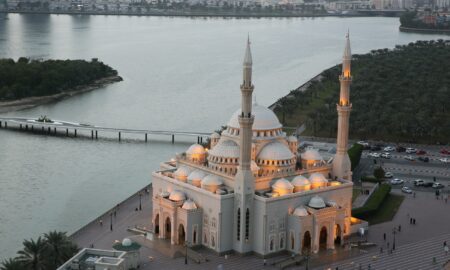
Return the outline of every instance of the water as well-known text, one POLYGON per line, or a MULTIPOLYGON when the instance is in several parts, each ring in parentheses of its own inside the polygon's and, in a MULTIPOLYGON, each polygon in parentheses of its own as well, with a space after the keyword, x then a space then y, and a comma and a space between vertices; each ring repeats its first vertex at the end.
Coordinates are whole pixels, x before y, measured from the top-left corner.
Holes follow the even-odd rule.
MULTIPOLYGON (((364 53, 377 48, 387 48, 421 39, 445 38, 444 36, 399 33, 397 18, 355 18, 221 19, 107 16, 15 15, 0 17, 0 57, 17 58, 23 56, 34 58, 86 59, 97 58, 117 69, 125 81, 57 103, 3 115, 30 116, 48 115, 52 119, 90 123, 115 127, 158 129, 209 132, 224 124, 239 105, 240 95, 241 67, 247 33, 251 34, 254 65, 254 79, 257 102, 267 106, 324 69, 339 62, 343 49, 345 32, 350 27, 353 53, 364 53)), ((149 182, 151 171, 158 167, 159 162, 188 147, 186 143, 171 145, 167 139, 146 144, 139 142, 96 141, 40 136, 0 130, 0 244, 0 258, 13 256, 24 238, 36 237, 42 233, 54 229, 72 232, 149 182)))

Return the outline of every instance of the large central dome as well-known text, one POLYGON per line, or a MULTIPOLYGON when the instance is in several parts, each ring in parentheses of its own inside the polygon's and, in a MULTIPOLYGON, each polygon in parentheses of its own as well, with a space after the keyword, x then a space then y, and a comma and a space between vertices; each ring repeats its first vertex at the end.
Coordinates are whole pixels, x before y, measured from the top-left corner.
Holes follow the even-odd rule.
MULTIPOLYGON (((255 118, 253 125, 252 130, 269 130, 278 129, 282 127, 277 117, 274 112, 267 108, 263 106, 257 104, 253 104, 252 108, 252 112, 255 118)), ((240 127, 238 117, 241 113, 241 109, 238 109, 232 116, 227 125, 230 127, 239 129, 240 127)))

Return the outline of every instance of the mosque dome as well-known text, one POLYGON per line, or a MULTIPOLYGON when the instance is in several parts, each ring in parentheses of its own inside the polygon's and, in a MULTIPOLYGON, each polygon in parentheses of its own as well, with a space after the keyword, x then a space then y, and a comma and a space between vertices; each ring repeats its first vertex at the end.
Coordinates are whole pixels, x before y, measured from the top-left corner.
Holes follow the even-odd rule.
POLYGON ((301 158, 305 160, 323 160, 322 156, 319 153, 316 149, 308 149, 303 153, 301 154, 301 158))
POLYGON ((185 194, 181 191, 177 190, 173 190, 175 191, 170 192, 169 200, 176 201, 184 201, 186 199, 185 194))
POLYGON ((305 177, 301 175, 297 175, 291 182, 291 183, 294 187, 294 192, 304 191, 306 190, 310 190, 311 186, 311 182, 305 177))
POLYGON ((309 179, 314 189, 315 188, 322 187, 326 186, 328 182, 324 175, 320 173, 314 173, 310 175, 309 179))
POLYGON ((308 205, 309 207, 317 209, 325 208, 326 206, 326 205, 323 199, 320 197, 316 195, 317 196, 312 197, 309 202, 308 205))
POLYGON ((212 132, 211 139, 219 139, 220 138, 220 134, 219 134, 216 132, 214 132, 213 134, 212 132))
POLYGON ((293 215, 301 217, 308 216, 309 214, 307 210, 302 206, 297 207, 294 211, 293 214, 293 215))
POLYGON ((164 191, 160 193, 160 196, 164 198, 166 198, 170 196, 170 193, 166 191, 164 191))
POLYGON ((285 144, 282 143, 277 141, 276 141, 268 143, 264 146, 258 155, 257 159, 268 160, 286 160, 294 158, 294 155, 285 144))
POLYGON ((190 210, 197 209, 197 207, 194 201, 190 199, 189 199, 185 201, 182 206, 183 209, 190 210))
POLYGON ((190 172, 190 169, 188 167, 184 166, 180 166, 174 173, 176 179, 184 181, 186 181, 187 178, 190 172))
POLYGON ((201 186, 201 182, 204 177, 205 177, 205 173, 200 170, 195 170, 189 174, 187 178, 188 182, 195 186, 199 187, 201 186))
POLYGON ((203 146, 199 144, 194 144, 190 146, 186 152, 187 155, 204 155, 206 152, 203 146))
MULTIPOLYGON (((251 130, 269 130, 278 129, 282 127, 277 117, 274 112, 267 108, 263 106, 257 104, 253 104, 252 109, 252 113, 255 117, 253 125, 251 130)), ((238 120, 238 117, 241 113, 241 109, 238 109, 232 116, 227 125, 233 128, 239 129, 240 127, 238 120)))
POLYGON ((122 242, 122 246, 127 247, 131 246, 132 245, 132 241, 128 238, 124 238, 122 242))
POLYGON ((231 140, 221 140, 221 141, 209 151, 209 155, 214 156, 220 157, 235 158, 239 158, 240 154, 240 149, 237 143, 231 140))
POLYGON ((288 137, 288 141, 291 142, 298 142, 298 141, 297 137, 291 135, 291 136, 288 137))
POLYGON ((338 207, 338 205, 335 201, 331 200, 328 200, 326 203, 326 205, 333 207, 338 207))
POLYGON ((280 178, 282 179, 278 179, 272 186, 272 189, 277 193, 280 195, 282 195, 289 194, 293 192, 294 187, 289 181, 284 178, 280 178))
POLYGON ((210 174, 203 178, 203 179, 201 182, 201 187, 212 192, 215 192, 223 183, 223 181, 218 176, 210 174))

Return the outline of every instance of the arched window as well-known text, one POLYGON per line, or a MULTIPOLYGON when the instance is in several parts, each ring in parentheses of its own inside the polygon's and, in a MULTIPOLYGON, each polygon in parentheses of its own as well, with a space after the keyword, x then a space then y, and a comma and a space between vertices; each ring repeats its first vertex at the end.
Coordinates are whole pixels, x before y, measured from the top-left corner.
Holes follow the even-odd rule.
POLYGON ((238 208, 237 217, 237 240, 240 241, 240 227, 241 217, 240 208, 238 208))
POLYGON ((249 210, 247 207, 246 214, 246 218, 245 233, 245 239, 248 240, 249 240, 249 231, 250 215, 249 210))
POLYGON ((283 249, 284 245, 284 237, 282 237, 284 236, 280 237, 280 242, 279 245, 280 243, 279 248, 282 249, 283 249))

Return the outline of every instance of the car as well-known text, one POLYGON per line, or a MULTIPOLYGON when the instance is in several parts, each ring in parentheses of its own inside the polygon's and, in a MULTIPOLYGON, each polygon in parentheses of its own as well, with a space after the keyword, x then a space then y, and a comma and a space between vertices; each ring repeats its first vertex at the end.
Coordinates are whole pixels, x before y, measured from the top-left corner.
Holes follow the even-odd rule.
POLYGON ((366 149, 366 147, 370 147, 369 143, 364 141, 358 141, 357 144, 359 144, 365 147, 366 149))
POLYGON ((409 155, 408 155, 404 157, 405 159, 410 161, 414 161, 415 159, 413 156, 409 155))
POLYGON ((410 194, 412 193, 412 190, 408 187, 404 187, 400 190, 405 193, 410 194))
POLYGON ((445 163, 450 163, 450 159, 448 158, 442 158, 438 160, 442 162, 445 163))
POLYGON ((381 157, 386 159, 390 159, 391 157, 390 153, 384 152, 386 153, 381 154, 381 157))
POLYGON ((378 158, 382 155, 379 153, 371 153, 368 155, 375 158, 378 158))
POLYGON ((406 150, 406 148, 401 146, 397 146, 396 149, 397 152, 405 152, 406 150))
POLYGON ((425 150, 417 150, 416 153, 418 155, 423 155, 427 153, 425 150))
POLYGON ((429 158, 427 157, 422 157, 422 156, 417 159, 424 162, 429 162, 429 158))
POLYGON ((394 175, 390 172, 385 172, 385 173, 384 177, 387 178, 392 178, 393 176, 394 175))
POLYGON ((376 145, 375 146, 371 146, 370 150, 373 151, 380 151, 382 148, 380 146, 376 145))
POLYGON ((444 185, 440 183, 436 182, 437 183, 433 183, 432 188, 437 189, 445 188, 444 187, 444 185))
POLYGON ((416 153, 417 150, 414 148, 409 148, 411 147, 407 148, 406 148, 405 152, 409 154, 416 153))
POLYGON ((388 146, 383 149, 385 152, 391 152, 395 150, 396 149, 392 146, 388 146))
POLYGON ((394 179, 393 179, 389 182, 393 185, 399 185, 404 183, 404 180, 396 178, 394 179))
POLYGON ((425 182, 425 181, 421 179, 417 179, 413 181, 414 186, 423 186, 425 182))
POLYGON ((432 187, 434 183, 432 182, 425 182, 421 185, 424 187, 432 187))
POLYGON ((443 147, 440 151, 440 153, 446 155, 450 155, 450 150, 448 150, 444 148, 443 147))

